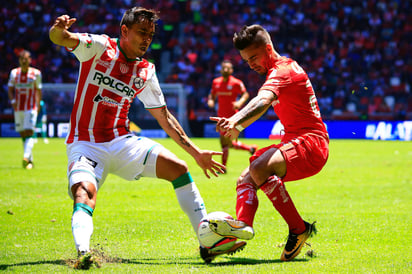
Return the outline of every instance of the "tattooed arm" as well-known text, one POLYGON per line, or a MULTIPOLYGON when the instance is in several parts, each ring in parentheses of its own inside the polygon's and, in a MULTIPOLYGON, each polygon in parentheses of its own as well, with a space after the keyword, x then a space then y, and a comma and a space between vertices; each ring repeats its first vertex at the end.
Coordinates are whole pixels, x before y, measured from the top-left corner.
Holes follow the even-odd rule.
POLYGON ((208 171, 217 176, 217 172, 223 173, 224 165, 212 159, 212 155, 221 155, 222 152, 211 151, 207 150, 202 150, 193 143, 174 116, 168 111, 167 107, 155 109, 147 109, 157 121, 162 128, 172 139, 195 159, 197 163, 203 170, 206 177, 210 178, 208 171))
POLYGON ((226 131, 225 135, 232 139, 236 139, 243 128, 245 128, 261 117, 268 109, 271 105, 273 101, 277 99, 276 95, 272 92, 268 90, 261 90, 256 97, 253 98, 245 107, 235 114, 229 118, 215 117, 211 117, 210 119, 217 122, 216 127, 217 131, 226 131))

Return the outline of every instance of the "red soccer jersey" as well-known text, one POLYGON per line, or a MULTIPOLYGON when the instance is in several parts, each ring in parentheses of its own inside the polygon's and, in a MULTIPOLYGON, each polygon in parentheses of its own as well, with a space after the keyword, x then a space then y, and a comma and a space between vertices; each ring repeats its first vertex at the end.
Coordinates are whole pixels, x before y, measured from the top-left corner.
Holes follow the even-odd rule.
POLYGON ((304 70, 293 60, 285 57, 281 57, 268 72, 266 80, 260 90, 268 90, 276 94, 278 98, 272 104, 276 113, 284 127, 285 134, 281 140, 285 142, 299 135, 310 133, 320 135, 328 138, 328 134, 325 125, 322 120, 316 97, 310 81, 304 70))
POLYGON ((228 117, 232 116, 236 112, 233 107, 233 103, 236 101, 238 96, 243 94, 246 90, 245 86, 242 81, 230 75, 227 82, 224 81, 223 77, 218 77, 213 80, 212 85, 211 94, 217 96, 218 100, 218 108, 217 115, 220 117, 228 117))
POLYGON ((15 98, 17 106, 16 107, 16 111, 37 110, 36 99, 36 91, 42 89, 42 85, 41 74, 40 70, 32 67, 29 67, 27 72, 23 73, 20 67, 12 70, 9 77, 8 86, 10 87, 14 87, 15 91, 15 98))
POLYGON ((155 71, 155 66, 143 58, 133 59, 128 59, 123 53, 119 45, 118 39, 112 39, 105 35, 77 34, 81 42, 73 49, 69 49, 81 63, 78 82, 72 111, 70 119, 70 127, 66 142, 71 143, 75 141, 108 142, 115 138, 129 133, 129 124, 128 113, 132 102, 135 97, 139 98, 146 108, 158 108, 166 105, 155 71))

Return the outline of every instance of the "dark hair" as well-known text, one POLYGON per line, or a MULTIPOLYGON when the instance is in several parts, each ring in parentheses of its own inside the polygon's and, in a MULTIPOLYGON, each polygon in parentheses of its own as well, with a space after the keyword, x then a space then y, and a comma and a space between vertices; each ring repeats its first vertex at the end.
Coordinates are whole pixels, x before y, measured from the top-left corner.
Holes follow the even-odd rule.
POLYGON ((256 25, 247 26, 243 26, 241 30, 237 33, 234 34, 233 41, 235 48, 239 50, 242 50, 252 45, 259 46, 268 44, 272 44, 271 43, 270 37, 267 31, 260 25, 254 24, 256 25))
POLYGON ((135 24, 143 22, 150 22, 155 23, 160 19, 159 16, 159 12, 156 11, 151 9, 147 9, 142 7, 133 7, 133 8, 126 10, 122 18, 120 24, 120 28, 122 25, 126 25, 129 29, 133 24, 135 24))

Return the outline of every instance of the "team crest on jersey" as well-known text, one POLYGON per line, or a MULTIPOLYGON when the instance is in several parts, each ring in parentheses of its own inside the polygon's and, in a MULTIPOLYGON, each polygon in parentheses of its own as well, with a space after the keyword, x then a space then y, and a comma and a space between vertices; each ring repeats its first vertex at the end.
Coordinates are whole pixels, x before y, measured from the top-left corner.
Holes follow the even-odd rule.
POLYGON ((227 88, 228 90, 232 90, 233 86, 232 88, 232 85, 228 85, 227 88))
POLYGON ((133 80, 133 84, 136 89, 140 89, 142 88, 144 84, 144 80, 142 78, 138 77, 137 77, 133 80))
POLYGON ((121 63, 120 66, 120 72, 124 74, 126 74, 129 70, 129 68, 127 64, 123 63, 121 63))

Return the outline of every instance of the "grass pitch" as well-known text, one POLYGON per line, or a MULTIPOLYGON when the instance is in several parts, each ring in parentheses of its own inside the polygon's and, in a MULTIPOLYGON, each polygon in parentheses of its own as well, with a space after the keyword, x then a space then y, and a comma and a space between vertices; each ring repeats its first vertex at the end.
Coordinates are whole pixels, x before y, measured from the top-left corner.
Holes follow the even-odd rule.
MULTIPOLYGON (((188 219, 180 209, 171 184, 165 181, 147 178, 131 182, 110 175, 99 193, 94 218, 94 232, 91 246, 101 254, 101 268, 92 267, 91 272, 140 273, 271 273, 283 271, 293 273, 408 273, 412 268, 411 248, 412 244, 412 190, 411 186, 412 142, 384 141, 332 140, 330 146, 330 158, 324 169, 314 177, 295 182, 288 182, 286 186, 302 216, 309 221, 317 221, 318 233, 294 261, 284 263, 279 260, 287 234, 287 226, 262 192, 258 192, 260 204, 255 221, 256 237, 249 242, 245 250, 232 256, 220 256, 210 265, 204 265, 198 254, 198 245, 188 219)), ((0 270, 12 272, 71 272, 76 253, 71 233, 72 202, 67 194, 66 163, 64 139, 51 139, 48 146, 40 141, 34 148, 34 170, 22 170, 22 141, 18 138, 0 138, 0 270)), ((248 164, 248 153, 244 151, 230 150, 228 166, 228 174, 209 180, 204 176, 191 157, 169 139, 159 139, 159 141, 188 163, 192 174, 205 201, 208 212, 224 210, 235 217, 235 184, 237 176, 248 164)), ((195 139, 196 144, 205 149, 220 150, 218 139, 195 139)), ((244 143, 256 143, 261 147, 270 144, 269 140, 248 140, 244 143)))

